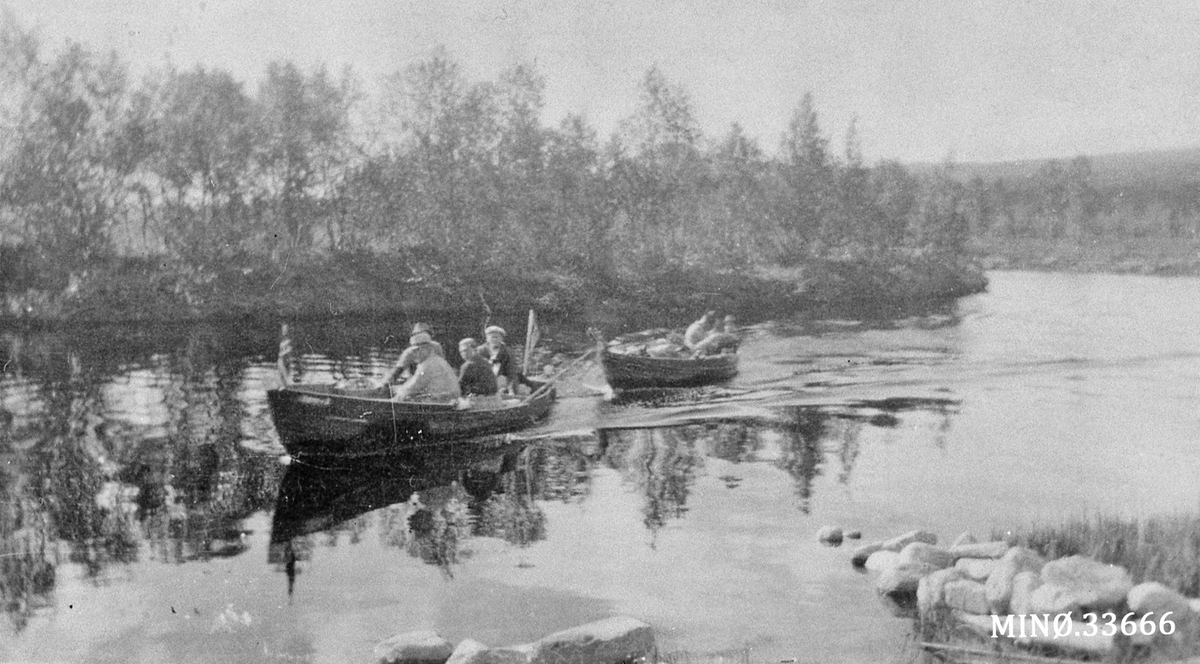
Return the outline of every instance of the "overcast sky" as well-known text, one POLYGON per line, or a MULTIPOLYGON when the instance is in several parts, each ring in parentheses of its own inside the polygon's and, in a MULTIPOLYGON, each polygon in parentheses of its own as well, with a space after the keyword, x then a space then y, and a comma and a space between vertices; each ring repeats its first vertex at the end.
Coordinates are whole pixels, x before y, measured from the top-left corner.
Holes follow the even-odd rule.
POLYGON ((686 89, 707 138, 719 138, 736 120, 771 153, 804 91, 813 91, 823 128, 839 152, 848 122, 856 114, 867 160, 938 161, 950 155, 958 161, 1001 160, 1200 146, 1200 3, 1188 1, 1120 2, 930 0, 926 2, 781 1, 521 0, 1 0, 26 28, 35 28, 52 50, 71 38, 98 48, 117 48, 138 71, 168 62, 184 68, 199 62, 233 71, 251 90, 271 59, 290 59, 306 67, 323 62, 336 71, 349 63, 368 85, 444 44, 472 79, 494 79, 498 70, 518 59, 534 63, 547 79, 546 123, 556 124, 568 110, 582 113, 604 135, 636 108, 639 81, 652 64, 686 89))

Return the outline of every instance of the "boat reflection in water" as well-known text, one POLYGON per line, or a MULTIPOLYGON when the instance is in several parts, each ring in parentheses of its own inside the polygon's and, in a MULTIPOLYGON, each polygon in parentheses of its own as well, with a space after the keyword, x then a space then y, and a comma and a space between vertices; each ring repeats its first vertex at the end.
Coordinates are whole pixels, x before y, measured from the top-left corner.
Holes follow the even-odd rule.
POLYGON ((328 538, 319 538, 318 533, 360 532, 373 522, 386 546, 394 546, 452 576, 463 543, 472 537, 494 537, 522 546, 545 538, 545 516, 534 500, 547 498, 546 487, 564 487, 581 481, 588 454, 594 454, 594 445, 568 449, 553 444, 501 437, 425 447, 385 458, 321 464, 293 461, 282 478, 273 519, 268 561, 286 573, 291 595, 300 563, 311 560, 315 545, 328 538))

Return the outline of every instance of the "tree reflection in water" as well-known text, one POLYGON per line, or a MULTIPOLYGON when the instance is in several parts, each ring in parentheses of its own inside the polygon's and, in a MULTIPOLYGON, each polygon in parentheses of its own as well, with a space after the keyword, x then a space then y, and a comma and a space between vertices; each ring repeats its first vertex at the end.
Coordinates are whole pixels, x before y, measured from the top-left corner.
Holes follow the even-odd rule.
POLYGON ((144 557, 174 562, 238 554, 245 548, 240 520, 271 503, 281 470, 274 457, 252 453, 240 445, 242 422, 248 418, 243 394, 249 353, 237 351, 244 343, 199 328, 156 337, 158 347, 141 338, 123 339, 121 344, 106 343, 102 335, 54 333, 25 337, 10 334, 0 337, 6 368, 0 380, 3 437, 0 443, 0 600, 17 630, 23 629, 36 609, 50 605, 60 565, 76 563, 93 583, 103 583, 109 565, 132 563, 144 557))

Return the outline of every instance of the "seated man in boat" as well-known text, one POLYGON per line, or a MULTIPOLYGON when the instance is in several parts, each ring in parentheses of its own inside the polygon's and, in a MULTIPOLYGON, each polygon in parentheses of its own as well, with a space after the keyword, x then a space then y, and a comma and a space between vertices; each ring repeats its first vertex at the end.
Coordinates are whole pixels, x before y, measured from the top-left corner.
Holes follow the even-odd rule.
MULTIPOLYGON (((410 345, 400 356, 396 363, 384 377, 384 384, 391 384, 397 382, 402 378, 407 378, 411 376, 417 367, 416 352, 416 347, 410 345)), ((444 349, 440 343, 432 339, 432 326, 423 322, 419 322, 414 325, 410 338, 421 333, 429 334, 437 355, 443 358, 445 357, 444 349)))
POLYGON ((727 352, 736 352, 740 343, 740 339, 737 333, 735 316, 727 315, 724 320, 722 330, 715 329, 693 348, 693 357, 700 357, 721 354, 727 352))
POLYGON ((480 354, 478 342, 472 338, 463 338, 459 344, 459 354, 464 360, 459 370, 458 379, 462 396, 469 400, 470 407, 477 408, 502 405, 499 395, 498 383, 489 360, 480 354))
POLYGON ((410 337, 410 348, 412 352, 412 359, 417 363, 411 376, 402 384, 392 389, 392 401, 443 402, 452 403, 457 401, 461 395, 458 378, 453 369, 437 351, 437 346, 427 332, 419 332, 410 337))
POLYGON ((691 324, 686 330, 684 336, 684 345, 688 348, 694 351, 696 346, 710 334, 716 330, 715 320, 716 312, 709 310, 702 317, 691 324))
POLYGON ((506 345, 506 332, 502 327, 492 325, 485 329, 486 344, 482 347, 482 351, 492 364, 493 371, 497 378, 501 392, 511 395, 516 395, 519 386, 524 385, 528 386, 529 382, 521 372, 517 359, 506 345))

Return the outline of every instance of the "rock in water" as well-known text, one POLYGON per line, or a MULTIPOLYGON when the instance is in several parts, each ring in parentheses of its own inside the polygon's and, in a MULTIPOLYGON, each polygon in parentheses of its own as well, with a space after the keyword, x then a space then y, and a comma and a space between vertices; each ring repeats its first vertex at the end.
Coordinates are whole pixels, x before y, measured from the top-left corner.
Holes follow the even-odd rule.
POLYGON ((843 540, 843 533, 841 528, 833 526, 824 526, 817 531, 817 540, 824 544, 835 546, 840 545, 843 540))
POLYGON ((547 636, 531 644, 530 664, 614 664, 653 657, 655 650, 655 640, 650 626, 631 617, 620 616, 583 625, 547 636))
POLYGON ((444 664, 453 652, 453 648, 450 643, 435 632, 427 630, 421 630, 396 635, 377 644, 374 650, 375 660, 381 664, 444 664))

